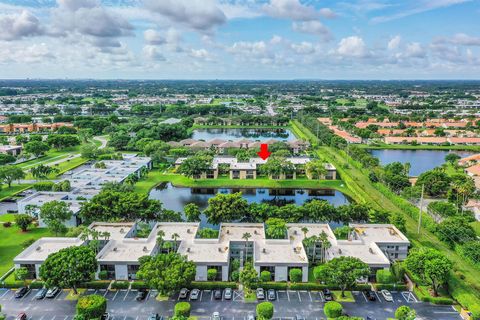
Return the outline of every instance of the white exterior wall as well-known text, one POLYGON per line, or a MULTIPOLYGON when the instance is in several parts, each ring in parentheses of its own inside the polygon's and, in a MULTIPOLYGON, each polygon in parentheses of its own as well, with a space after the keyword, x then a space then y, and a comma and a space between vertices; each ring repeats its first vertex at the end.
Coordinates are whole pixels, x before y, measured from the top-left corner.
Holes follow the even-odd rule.
POLYGON ((275 266, 275 277, 274 281, 288 281, 288 267, 286 266, 275 266))
POLYGON ((229 267, 228 265, 226 266, 222 266, 222 281, 228 281, 229 279, 228 280, 229 271, 229 267))
POLYGON ((306 267, 302 267, 302 282, 308 282, 308 266, 304 266, 306 267))
MULTIPOLYGON (((197 265, 196 269, 196 273, 195 280, 198 281, 207 281, 207 266, 205 265, 197 265)), ((223 277, 223 274, 222 275, 223 277)))

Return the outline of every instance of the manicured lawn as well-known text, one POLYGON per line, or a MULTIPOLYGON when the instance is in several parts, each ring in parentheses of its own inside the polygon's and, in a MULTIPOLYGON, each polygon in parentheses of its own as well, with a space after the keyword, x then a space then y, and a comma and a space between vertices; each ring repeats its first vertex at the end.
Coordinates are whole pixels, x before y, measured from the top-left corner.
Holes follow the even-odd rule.
POLYGON ((345 297, 343 297, 341 296, 341 292, 340 290, 336 291, 336 290, 331 292, 335 301, 340 302, 355 302, 355 300, 352 294, 353 293, 349 291, 345 291, 344 293, 345 297))
MULTIPOLYGON (((52 166, 53 167, 59 170, 58 173, 48 175, 48 179, 54 179, 64 173, 75 168, 80 166, 88 161, 89 160, 84 158, 78 157, 75 158, 66 160, 60 163, 58 163, 52 166)), ((26 179, 34 179, 33 175, 29 172, 28 172, 26 176, 26 179)))
POLYGON ((24 233, 20 229, 14 225, 8 228, 4 228, 2 224, 0 227, 0 251, 1 255, 0 264, 0 275, 2 275, 7 271, 13 266, 13 258, 17 255, 23 250, 22 245, 23 242, 28 239, 37 239, 48 236, 52 236, 49 230, 45 228, 33 228, 24 233))
POLYGON ((471 225, 474 228, 477 235, 478 236, 480 236, 480 221, 474 221, 476 222, 472 222, 471 225))
POLYGON ((30 188, 32 186, 29 184, 12 184, 12 185, 9 189, 9 187, 5 185, 1 187, 0 192, 0 201, 1 201, 14 195, 25 190, 30 188))
POLYGON ((286 180, 271 180, 267 178, 260 178, 248 180, 239 179, 235 180, 225 177, 221 177, 217 179, 205 179, 195 180, 178 174, 164 173, 155 170, 150 172, 146 179, 138 182, 135 186, 135 191, 139 193, 147 193, 154 187, 160 183, 165 182, 170 182, 176 186, 185 187, 237 187, 252 188, 256 187, 265 188, 326 188, 338 190, 350 196, 351 194, 345 184, 340 180, 310 180, 306 179, 286 180))
POLYGON ((2 214, 4 215, 0 215, 0 222, 13 222, 14 220, 15 215, 13 214, 2 214))

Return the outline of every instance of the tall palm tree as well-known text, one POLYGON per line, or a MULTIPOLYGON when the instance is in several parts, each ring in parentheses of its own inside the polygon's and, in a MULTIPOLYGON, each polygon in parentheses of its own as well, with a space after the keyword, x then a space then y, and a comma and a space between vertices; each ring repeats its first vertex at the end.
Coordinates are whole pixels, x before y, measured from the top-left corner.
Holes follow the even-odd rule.
POLYGON ((171 237, 173 239, 174 243, 174 250, 176 253, 177 249, 177 241, 180 236, 176 233, 173 233, 171 237))
POLYGON ((410 162, 406 162, 406 164, 405 162, 403 166, 404 168, 404 172, 406 176, 409 176, 409 171, 410 173, 411 166, 410 162))
POLYGON ((148 175, 149 169, 145 166, 141 168, 140 171, 141 176, 144 177, 147 175, 148 175))
POLYGON ((307 234, 309 230, 308 228, 304 226, 304 227, 301 228, 301 232, 302 231, 304 235, 304 240, 307 236, 307 234))
POLYGON ((249 239, 253 236, 248 232, 247 232, 242 235, 242 239, 245 240, 245 260, 247 259, 248 255, 248 243, 249 239))
POLYGON ((157 234, 156 243, 161 252, 163 248, 165 233, 163 230, 159 230, 157 234))
POLYGON ((322 232, 318 238, 320 241, 322 245, 322 262, 325 262, 326 257, 326 253, 328 249, 332 246, 329 240, 328 241, 328 236, 323 230, 322 232))

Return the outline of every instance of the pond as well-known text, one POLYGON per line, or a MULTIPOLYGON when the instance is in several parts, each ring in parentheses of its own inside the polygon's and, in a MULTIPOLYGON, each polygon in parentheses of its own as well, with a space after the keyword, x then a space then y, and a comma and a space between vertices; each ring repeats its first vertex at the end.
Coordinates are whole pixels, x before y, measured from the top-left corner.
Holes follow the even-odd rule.
POLYGON ((442 165, 445 161, 445 156, 450 153, 458 154, 460 157, 464 157, 473 154, 472 152, 466 151, 431 150, 406 150, 384 149, 378 150, 370 150, 371 154, 379 159, 381 164, 383 165, 397 161, 403 163, 409 162, 411 164, 410 175, 413 176, 417 176, 426 171, 442 165))
MULTIPOLYGON (((300 205, 309 199, 323 199, 336 206, 350 203, 350 199, 341 192, 333 189, 277 189, 255 188, 192 188, 176 187, 169 183, 164 183, 151 190, 149 198, 159 200, 163 203, 164 208, 180 212, 183 212, 183 207, 189 203, 196 203, 202 211, 208 204, 208 199, 214 197, 217 193, 230 194, 228 193, 242 192, 243 197, 250 203, 256 202, 258 203, 267 202, 279 204, 287 204, 292 203, 300 205)), ((204 217, 202 217, 202 225, 207 225, 204 217)))
POLYGON ((209 141, 207 140, 217 139, 215 138, 226 140, 236 140, 244 138, 263 141, 261 140, 275 139, 285 141, 289 141, 296 140, 295 135, 288 129, 250 129, 246 128, 240 129, 225 128, 221 128, 215 129, 210 128, 208 129, 197 129, 193 130, 192 139, 209 141))

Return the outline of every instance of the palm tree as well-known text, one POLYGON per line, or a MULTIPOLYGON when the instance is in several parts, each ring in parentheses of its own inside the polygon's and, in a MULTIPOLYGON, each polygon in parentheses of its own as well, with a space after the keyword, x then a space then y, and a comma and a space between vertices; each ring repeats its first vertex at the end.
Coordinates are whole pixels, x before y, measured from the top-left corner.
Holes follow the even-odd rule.
POLYGON ((302 231, 304 235, 304 240, 307 236, 307 234, 309 230, 307 227, 302 227, 301 230, 302 231))
POLYGON ((328 236, 323 230, 322 232, 318 238, 320 241, 322 245, 322 262, 325 262, 326 256, 326 251, 332 246, 329 240, 328 241, 328 236))
POLYGON ((405 162, 403 166, 404 168, 404 172, 406 176, 409 176, 409 174, 411 166, 410 162, 406 162, 406 164, 405 162))
POLYGON ((125 179, 125 183, 130 185, 134 185, 138 180, 138 176, 135 174, 132 174, 128 175, 125 179))
POLYGON ((164 241, 165 233, 163 230, 159 230, 157 234, 156 242, 158 247, 160 248, 160 252, 162 250, 164 241))
POLYGON ((142 177, 146 177, 144 176, 148 175, 149 170, 148 168, 144 166, 144 168, 143 166, 140 170, 140 174, 142 177))
POLYGON ((247 259, 248 255, 248 243, 249 239, 253 236, 248 232, 247 232, 242 235, 242 239, 246 240, 245 241, 245 260, 247 259))
POLYGON ((180 236, 176 233, 173 233, 171 237, 173 239, 174 243, 174 251, 178 250, 177 249, 177 241, 180 236))

